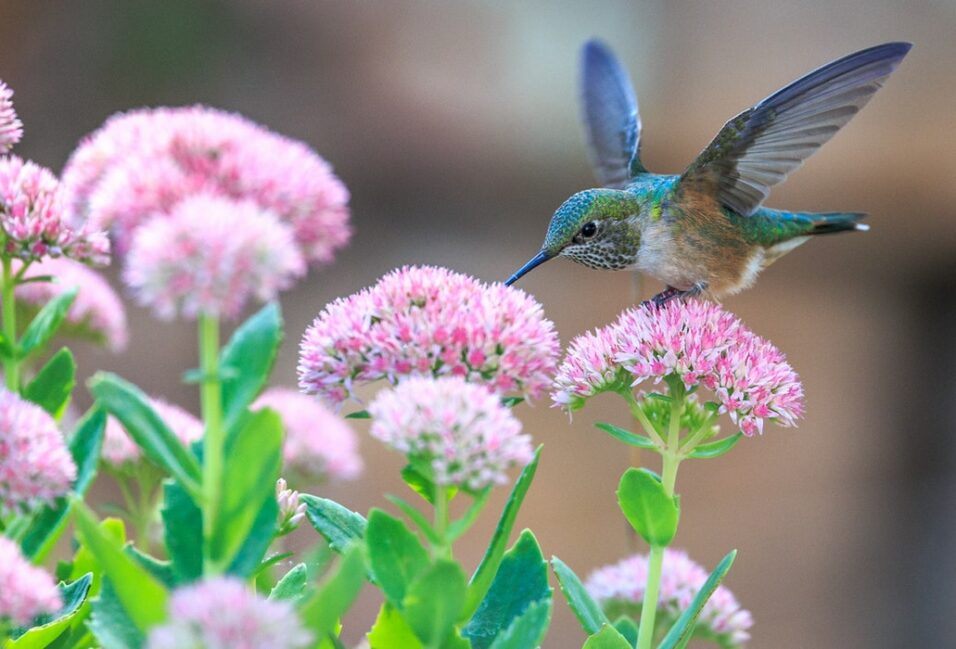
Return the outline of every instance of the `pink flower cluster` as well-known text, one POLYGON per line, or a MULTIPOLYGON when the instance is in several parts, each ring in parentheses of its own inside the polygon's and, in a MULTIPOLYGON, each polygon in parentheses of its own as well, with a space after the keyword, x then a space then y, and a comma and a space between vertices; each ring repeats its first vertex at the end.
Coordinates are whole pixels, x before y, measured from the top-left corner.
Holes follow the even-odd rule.
MULTIPOLYGON (((589 593, 606 609, 616 614, 638 611, 643 601, 648 567, 648 556, 639 554, 624 559, 618 563, 602 567, 590 575, 585 585, 589 593)), ((658 609, 674 621, 688 607, 708 577, 707 571, 690 559, 686 553, 680 550, 666 548, 664 554, 658 602, 658 609)), ((696 624, 716 637, 722 647, 739 647, 749 639, 749 629, 754 625, 750 612, 742 608, 732 593, 725 586, 719 586, 705 605, 696 624)))
POLYGON ((300 500, 300 495, 298 491, 289 488, 287 482, 284 478, 279 478, 276 484, 276 498, 279 509, 279 513, 278 517, 280 534, 284 530, 292 531, 306 515, 306 504, 300 500))
POLYGON ((8 151, 22 138, 23 132, 23 126, 16 113, 12 101, 13 91, 2 81, 0 81, 0 153, 4 153, 8 151))
POLYGON ((352 479, 358 476, 364 467, 358 451, 358 439, 354 432, 345 421, 325 406, 314 399, 288 388, 272 388, 265 391, 252 405, 253 410, 265 407, 274 409, 282 419, 286 434, 283 451, 285 466, 298 474, 311 477, 328 477, 334 479, 352 479))
POLYGON ((213 577, 175 590, 170 598, 168 623, 151 628, 147 640, 146 649, 302 649, 311 646, 312 635, 302 624, 290 602, 269 600, 258 596, 239 579, 227 577, 213 577))
POLYGON ((177 315, 194 319, 201 313, 231 318, 237 317, 252 296, 263 301, 271 299, 305 273, 305 262, 293 238, 292 230, 269 211, 265 211, 252 201, 237 201, 213 195, 201 194, 185 198, 176 204, 168 215, 154 218, 140 225, 133 236, 122 277, 141 306, 151 307, 158 317, 169 320, 177 315))
POLYGON ((75 463, 53 418, 37 405, 24 400, 14 393, 0 387, 0 513, 27 509, 66 494, 77 476, 75 463))
POLYGON ((124 350, 128 341, 128 330, 125 308, 119 297, 103 276, 79 262, 65 258, 55 258, 32 263, 27 277, 51 276, 53 281, 32 281, 16 286, 16 297, 18 301, 40 308, 52 299, 73 287, 78 288, 78 293, 67 315, 66 321, 68 332, 95 339, 115 352, 124 350))
MULTIPOLYGON (((121 468, 138 462, 142 456, 140 449, 132 440, 123 426, 114 417, 109 416, 105 430, 102 454, 103 460, 115 468, 121 468)), ((149 402, 154 410, 183 444, 188 446, 202 437, 204 430, 203 423, 193 415, 178 406, 157 398, 150 398, 149 402)))
POLYGON ((462 377, 447 377, 437 378, 418 377, 405 380, 396 387, 379 393, 367 408, 373 419, 369 434, 406 455, 414 464, 426 464, 431 470, 430 478, 438 485, 466 487, 475 490, 507 481, 506 471, 515 466, 524 467, 533 457, 530 436, 521 433, 521 424, 501 402, 500 398, 483 386, 466 383, 462 377))
POLYGON ((437 267, 405 267, 385 275, 374 287, 328 304, 305 333, 301 346, 298 370, 300 388, 307 393, 320 395, 337 403, 351 396, 354 383, 386 379, 393 383, 406 376, 463 376, 469 381, 483 384, 500 393, 521 392, 534 398, 546 390, 554 367, 559 345, 553 324, 544 318, 540 304, 520 290, 497 284, 486 285, 470 277, 437 267))
POLYGON ((22 554, 19 547, 14 541, 0 536, 0 621, 8 621, 18 626, 27 626, 38 615, 55 613, 62 608, 62 598, 50 575, 41 569, 30 564, 22 554))
POLYGON ((714 392, 722 412, 727 412, 743 433, 749 436, 762 432, 763 422, 768 418, 790 427, 803 412, 803 389, 798 377, 781 352, 745 327, 741 321, 715 304, 701 301, 670 302, 659 310, 640 307, 625 311, 616 322, 595 332, 580 336, 572 342, 555 378, 552 396, 554 403, 571 411, 582 407, 586 399, 601 392, 650 381, 656 383, 669 376, 678 377, 687 389, 702 386, 714 392))
POLYGON ((197 194, 209 194, 233 201, 251 201, 290 228, 301 257, 311 264, 330 262, 335 251, 345 245, 350 237, 347 189, 332 172, 330 165, 306 145, 277 134, 238 115, 201 106, 145 109, 112 116, 100 129, 84 139, 68 161, 63 173, 70 216, 80 222, 88 218, 99 227, 112 230, 120 253, 129 251, 135 230, 149 218, 171 212, 181 200, 197 194))
POLYGON ((72 228, 63 218, 62 196, 58 180, 49 170, 15 156, 0 157, 0 226, 5 240, 3 254, 31 262, 46 257, 68 257, 89 263, 102 265, 109 262, 110 246, 105 233, 96 231, 86 223, 72 228))

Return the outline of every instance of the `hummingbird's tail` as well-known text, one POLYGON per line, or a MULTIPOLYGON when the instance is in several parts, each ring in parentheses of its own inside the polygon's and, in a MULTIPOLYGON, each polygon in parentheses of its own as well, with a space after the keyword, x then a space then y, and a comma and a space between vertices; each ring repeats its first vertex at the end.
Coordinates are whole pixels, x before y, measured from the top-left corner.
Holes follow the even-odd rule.
POLYGON ((869 225, 859 222, 867 216, 865 213, 845 212, 834 212, 832 213, 814 213, 804 215, 810 218, 812 227, 807 234, 826 234, 856 230, 859 231, 865 231, 869 230, 869 225))

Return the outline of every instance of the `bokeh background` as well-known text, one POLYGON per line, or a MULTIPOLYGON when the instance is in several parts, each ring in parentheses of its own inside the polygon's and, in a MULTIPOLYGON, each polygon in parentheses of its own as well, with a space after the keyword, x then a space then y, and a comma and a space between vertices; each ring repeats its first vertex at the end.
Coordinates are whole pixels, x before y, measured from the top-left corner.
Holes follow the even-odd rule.
MULTIPOLYGON (((888 40, 911 40, 917 45, 885 87, 850 125, 770 197, 770 207, 870 212, 870 234, 817 239, 765 272, 755 288, 725 304, 784 351, 805 382, 808 415, 797 430, 774 428, 717 461, 686 463, 681 471, 682 523, 676 542, 709 568, 733 546, 740 554, 727 583, 756 619, 751 647, 956 647, 956 195, 956 4, 951 0, 727 0, 720 2, 495 2, 258 0, 137 2, 94 0, 68 2, 5 0, 0 6, 0 76, 12 86, 27 133, 17 153, 59 170, 77 141, 115 111, 146 105, 202 103, 237 111, 317 148, 352 190, 354 240, 337 261, 282 297, 288 332, 274 381, 294 385, 297 340, 326 301, 354 292, 400 264, 437 263, 490 280, 503 278, 538 249, 550 213, 572 192, 594 185, 586 160, 576 101, 577 54, 582 42, 596 34, 611 44, 631 69, 644 121, 643 159, 654 171, 679 173, 731 115, 813 68, 856 49, 888 40)), ((626 555, 630 544, 613 496, 616 481, 630 460, 620 445, 591 426, 598 419, 627 424, 626 408, 608 395, 570 420, 544 401, 518 410, 528 429, 545 447, 542 465, 518 524, 534 529, 546 553, 558 555, 581 574, 626 555)), ((195 332, 191 324, 161 324, 131 306, 132 346, 122 357, 79 345, 81 371, 109 369, 196 411, 197 393, 178 379, 195 361, 195 332)), ((631 276, 591 271, 558 259, 521 281, 543 304, 566 342, 579 332, 607 323, 637 298, 631 276)), ((384 503, 382 492, 401 493, 400 458, 363 436, 367 473, 356 483, 323 486, 319 491, 361 511, 384 503)), ((457 552, 468 566, 476 565, 507 491, 503 489, 457 552)), ((559 596, 546 648, 578 648, 585 637, 559 596)), ((371 622, 379 601, 368 591, 347 621, 348 636, 356 640, 371 622)), ((638 289, 644 298, 660 287, 647 281, 638 289)), ((109 484, 100 482, 98 498, 110 499, 109 484)))

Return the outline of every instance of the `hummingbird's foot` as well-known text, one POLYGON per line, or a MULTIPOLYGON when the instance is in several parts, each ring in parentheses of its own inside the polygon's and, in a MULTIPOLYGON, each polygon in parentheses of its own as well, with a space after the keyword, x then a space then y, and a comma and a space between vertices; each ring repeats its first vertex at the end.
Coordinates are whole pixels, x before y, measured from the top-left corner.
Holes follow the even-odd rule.
POLYGON ((674 299, 681 299, 699 296, 706 290, 706 283, 700 283, 687 290, 681 290, 670 286, 650 299, 641 303, 641 307, 652 307, 656 309, 662 308, 665 304, 674 299))

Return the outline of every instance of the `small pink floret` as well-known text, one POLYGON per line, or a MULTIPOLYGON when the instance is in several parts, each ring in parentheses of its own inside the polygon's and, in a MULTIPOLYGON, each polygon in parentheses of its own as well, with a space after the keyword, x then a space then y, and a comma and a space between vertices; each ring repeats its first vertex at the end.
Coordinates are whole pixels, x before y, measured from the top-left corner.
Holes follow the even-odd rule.
POLYGON ((0 153, 4 153, 10 150, 12 146, 19 142, 23 134, 23 126, 15 111, 12 100, 14 92, 2 81, 0 81, 0 153))
POLYGON ((22 554, 18 545, 10 539, 0 536, 0 621, 8 621, 18 626, 28 626, 34 618, 42 614, 53 614, 62 608, 62 599, 51 576, 41 569, 30 564, 22 554))

